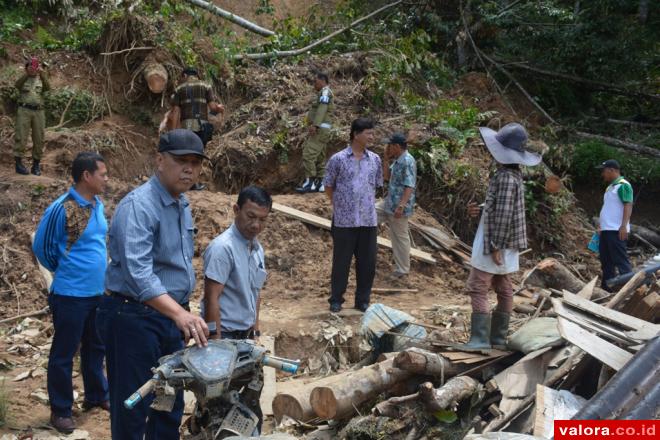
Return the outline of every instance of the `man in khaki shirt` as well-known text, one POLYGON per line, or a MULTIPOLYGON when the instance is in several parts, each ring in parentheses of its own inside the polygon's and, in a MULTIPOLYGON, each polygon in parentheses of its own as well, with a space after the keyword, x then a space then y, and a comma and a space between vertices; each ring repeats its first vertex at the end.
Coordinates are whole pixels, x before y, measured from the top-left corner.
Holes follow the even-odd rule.
POLYGON ((37 59, 33 59, 25 64, 26 73, 15 83, 15 87, 19 90, 18 108, 15 126, 15 144, 13 153, 15 158, 15 171, 19 174, 27 175, 28 171, 22 161, 25 151, 27 140, 31 133, 33 145, 32 152, 33 163, 32 161, 31 174, 40 175, 40 162, 43 152, 45 126, 44 93, 51 89, 46 75, 37 59))

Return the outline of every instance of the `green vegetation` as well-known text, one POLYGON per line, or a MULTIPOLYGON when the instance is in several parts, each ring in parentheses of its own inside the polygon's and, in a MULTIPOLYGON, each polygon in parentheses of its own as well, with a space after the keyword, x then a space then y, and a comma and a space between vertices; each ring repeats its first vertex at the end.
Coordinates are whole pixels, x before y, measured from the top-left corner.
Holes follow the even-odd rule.
POLYGON ((61 118, 63 123, 67 121, 74 123, 82 124, 99 118, 105 114, 106 106, 103 98, 95 95, 89 91, 68 87, 63 88, 58 88, 46 93, 45 97, 46 113, 50 119, 47 123, 49 125, 58 124, 61 118), (66 115, 62 116, 66 110, 66 115))
POLYGON ((575 145, 569 170, 574 177, 576 182, 583 183, 596 182, 600 181, 599 171, 595 169, 595 166, 608 159, 615 159, 621 164, 622 170, 622 174, 628 179, 635 184, 645 184, 655 186, 660 185, 660 161, 629 154, 608 146, 602 143, 595 141, 579 143, 575 145))

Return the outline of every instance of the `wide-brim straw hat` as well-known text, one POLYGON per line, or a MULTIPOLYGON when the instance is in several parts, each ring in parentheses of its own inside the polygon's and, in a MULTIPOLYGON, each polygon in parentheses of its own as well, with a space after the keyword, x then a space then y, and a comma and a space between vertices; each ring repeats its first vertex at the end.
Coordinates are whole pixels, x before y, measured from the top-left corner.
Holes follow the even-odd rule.
POLYGON ((533 166, 537 165, 541 162, 542 158, 541 154, 529 150, 527 133, 524 127, 517 123, 510 123, 502 127, 498 132, 487 127, 479 127, 480 133, 488 150, 496 161, 502 164, 518 164, 528 166, 533 166))

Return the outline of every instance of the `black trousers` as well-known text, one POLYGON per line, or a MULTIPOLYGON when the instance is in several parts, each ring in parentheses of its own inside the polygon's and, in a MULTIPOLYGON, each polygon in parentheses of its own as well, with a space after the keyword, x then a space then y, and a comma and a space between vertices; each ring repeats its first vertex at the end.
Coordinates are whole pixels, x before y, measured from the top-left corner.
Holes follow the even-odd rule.
POLYGON ((618 270, 618 276, 633 271, 627 255, 626 247, 627 241, 619 240, 618 231, 601 231, 599 241, 599 255, 603 272, 601 285, 603 289, 610 291, 606 285, 606 281, 617 276, 616 270, 618 270))
POLYGON ((346 291, 352 258, 355 256, 356 279, 355 306, 364 306, 369 304, 371 291, 375 275, 377 246, 377 227, 359 227, 351 228, 337 227, 333 225, 332 231, 333 245, 333 257, 331 277, 331 296, 329 300, 330 304, 341 305, 344 301, 343 295, 346 291))

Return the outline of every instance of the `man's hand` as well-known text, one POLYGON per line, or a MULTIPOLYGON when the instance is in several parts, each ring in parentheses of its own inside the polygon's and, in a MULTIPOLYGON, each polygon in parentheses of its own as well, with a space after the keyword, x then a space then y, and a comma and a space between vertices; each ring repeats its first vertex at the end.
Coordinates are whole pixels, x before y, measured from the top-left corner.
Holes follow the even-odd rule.
POLYGON ((209 330, 204 320, 199 316, 193 314, 182 309, 180 313, 175 316, 174 320, 176 327, 184 333, 185 341, 187 344, 190 339, 194 339, 196 345, 201 346, 207 346, 207 339, 209 335, 209 330))
POLYGON ((500 266, 503 264, 502 255, 500 250, 493 250, 491 254, 491 256, 493 260, 496 265, 500 266))
POLYGON ((225 106, 222 104, 218 104, 216 107, 216 111, 224 114, 225 110, 225 106))
POLYGON ((481 209, 479 205, 475 202, 469 202, 467 208, 467 212, 469 217, 474 218, 479 216, 481 212, 481 209))
POLYGON ((395 209, 394 213, 394 217, 396 218, 400 218, 404 216, 403 215, 404 210, 403 206, 399 206, 395 209))
POLYGON ((622 225, 619 229, 618 235, 620 240, 622 241, 626 241, 628 238, 628 233, 626 225, 622 225))
POLYGON ((318 127, 317 127, 314 125, 310 125, 308 128, 309 134, 312 135, 316 134, 318 127))

